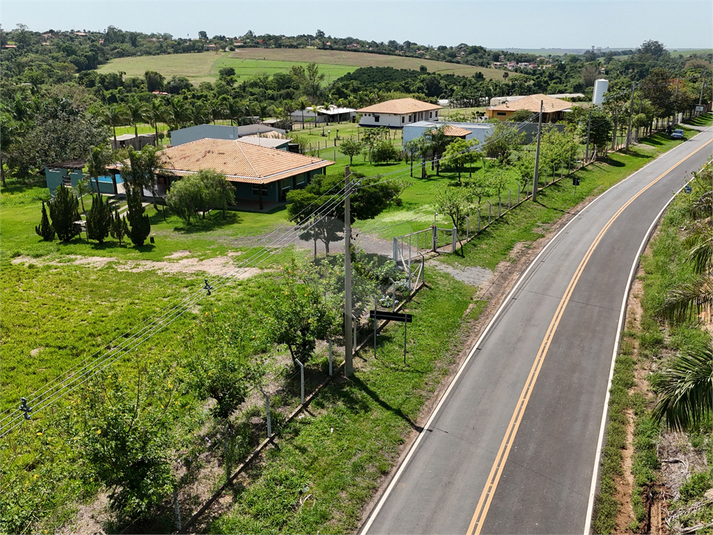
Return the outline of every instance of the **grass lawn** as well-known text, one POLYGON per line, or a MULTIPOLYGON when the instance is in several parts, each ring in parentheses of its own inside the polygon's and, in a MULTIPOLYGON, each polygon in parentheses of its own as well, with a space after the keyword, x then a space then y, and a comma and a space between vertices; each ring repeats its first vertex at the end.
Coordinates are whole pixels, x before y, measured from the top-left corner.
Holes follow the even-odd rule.
POLYGON ((696 126, 702 126, 707 127, 713 125, 713 114, 709 112, 710 113, 705 113, 691 119, 687 119, 683 121, 685 125, 686 124, 696 126))
POLYGON ((225 67, 234 67, 239 78, 247 78, 264 73, 272 75, 277 72, 287 72, 294 65, 305 65, 313 62, 318 64, 321 72, 326 75, 325 81, 329 83, 359 67, 376 66, 418 70, 423 64, 430 72, 471 76, 477 72, 482 72, 486 79, 502 79, 502 72, 494 69, 414 58, 366 53, 309 49, 277 49, 247 48, 230 53, 220 52, 210 52, 131 57, 114 59, 98 68, 99 73, 124 71, 127 77, 143 77, 146 70, 154 70, 169 78, 173 76, 184 76, 196 85, 204 81, 213 82, 217 79, 219 69, 225 67))

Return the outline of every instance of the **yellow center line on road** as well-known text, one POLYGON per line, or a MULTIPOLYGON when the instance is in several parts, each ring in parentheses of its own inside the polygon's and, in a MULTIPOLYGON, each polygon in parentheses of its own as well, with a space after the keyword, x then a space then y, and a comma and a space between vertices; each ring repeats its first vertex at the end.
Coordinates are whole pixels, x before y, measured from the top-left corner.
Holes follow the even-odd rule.
POLYGON ((601 230, 588 249, 568 285, 544 337, 519 398, 485 485, 468 528, 467 535, 480 535, 484 522, 517 432, 541 368, 557 328, 572 294, 585 267, 604 235, 625 209, 629 206, 640 196, 683 162, 713 142, 713 138, 676 163, 639 191, 632 197, 615 213, 601 230))

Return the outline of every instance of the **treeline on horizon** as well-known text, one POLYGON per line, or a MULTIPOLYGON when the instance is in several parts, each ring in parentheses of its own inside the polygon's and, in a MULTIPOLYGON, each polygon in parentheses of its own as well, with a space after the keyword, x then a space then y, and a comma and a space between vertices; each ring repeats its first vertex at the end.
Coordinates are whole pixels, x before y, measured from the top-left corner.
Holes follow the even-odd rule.
MULTIPOLYGON (((260 74, 247 78, 238 76, 230 66, 220 69, 217 80, 193 85, 185 76, 164 77, 160 72, 148 71, 141 77, 125 77, 123 72, 99 73, 95 67, 115 57, 143 53, 157 54, 199 51, 216 41, 233 46, 239 41, 218 36, 210 40, 203 31, 199 40, 175 39, 167 34, 145 34, 109 27, 106 32, 32 32, 22 25, 9 32, 0 31, 0 43, 14 47, 2 49, 3 76, 0 82, 0 121, 3 161, 16 177, 28 176, 52 162, 86 158, 88 140, 107 139, 117 126, 151 124, 160 139, 167 124, 169 130, 224 120, 237 125, 273 116, 288 123, 290 112, 328 104, 358 108, 393 98, 408 96, 425 100, 449 99, 455 107, 480 107, 492 97, 541 93, 581 93, 590 98, 595 79, 602 76, 609 80, 609 95, 628 103, 632 82, 649 87, 648 93, 637 89, 639 112, 646 114, 648 121, 671 114, 674 109, 685 110, 697 103, 702 85, 710 78, 711 53, 701 57, 672 56, 661 42, 647 41, 627 56, 617 57, 611 52, 599 57, 594 51, 547 58, 524 55, 506 57, 534 61, 543 68, 504 70, 502 79, 486 79, 480 72, 472 76, 432 73, 423 65, 420 70, 367 67, 357 69, 327 85, 316 64, 293 65, 290 69, 270 75, 260 74)), ((460 61, 475 54, 489 64, 496 54, 481 47, 430 47, 449 52, 461 50, 460 61)), ((294 39, 294 45, 335 46, 342 42, 319 33, 294 39)), ((249 32, 240 39, 244 46, 275 46, 275 42, 249 32)), ((384 49, 421 47, 416 44, 389 42, 384 49)), ((704 104, 710 101, 709 94, 702 96, 704 104)))

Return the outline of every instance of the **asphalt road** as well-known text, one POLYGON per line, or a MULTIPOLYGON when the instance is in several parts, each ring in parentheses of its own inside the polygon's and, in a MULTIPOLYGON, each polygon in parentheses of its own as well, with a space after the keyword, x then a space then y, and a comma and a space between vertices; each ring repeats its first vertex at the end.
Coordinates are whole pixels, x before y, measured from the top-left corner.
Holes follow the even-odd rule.
POLYGON ((547 246, 531 264, 471 352, 362 529, 362 534, 585 533, 590 515, 607 393, 626 297, 641 248, 654 223, 673 195, 713 152, 713 131, 708 130, 668 152, 595 200, 578 214, 547 246))

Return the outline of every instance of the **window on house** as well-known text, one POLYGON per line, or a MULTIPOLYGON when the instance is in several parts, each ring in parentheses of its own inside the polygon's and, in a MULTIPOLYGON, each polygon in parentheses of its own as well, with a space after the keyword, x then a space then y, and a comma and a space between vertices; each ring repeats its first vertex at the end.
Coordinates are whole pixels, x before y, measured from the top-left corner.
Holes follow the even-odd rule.
POLYGON ((402 117, 402 123, 406 122, 405 121, 405 117, 402 117))
POLYGON ((506 112, 497 112, 497 115, 500 116, 505 116, 507 115, 506 112))
POLYGON ((429 112, 429 118, 432 118, 433 114, 432 112, 429 112))
POLYGON ((412 122, 412 115, 409 115, 408 117, 408 121, 411 122, 412 122))
POLYGON ((374 122, 379 122, 380 120, 380 116, 376 115, 374 115, 374 122))
POLYGON ((267 185, 262 185, 254 184, 252 188, 252 192, 254 196, 260 196, 260 188, 262 188, 262 196, 266 196, 268 193, 268 189, 267 185))

